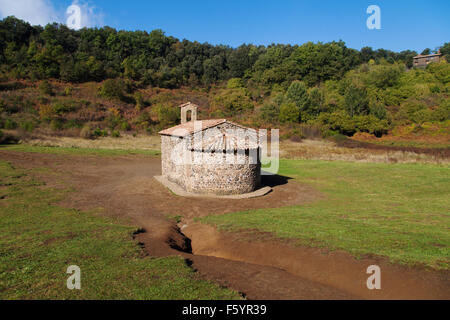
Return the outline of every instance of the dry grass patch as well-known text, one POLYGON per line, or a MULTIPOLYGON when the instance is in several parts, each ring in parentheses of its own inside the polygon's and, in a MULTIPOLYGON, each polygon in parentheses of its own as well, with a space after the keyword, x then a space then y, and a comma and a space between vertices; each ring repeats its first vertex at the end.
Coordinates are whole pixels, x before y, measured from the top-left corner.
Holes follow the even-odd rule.
POLYGON ((93 140, 74 137, 55 137, 42 135, 30 140, 24 141, 28 144, 33 146, 48 147, 78 148, 93 149, 125 150, 160 150, 160 137, 158 136, 139 135, 135 137, 131 135, 123 134, 120 138, 107 137, 103 137, 93 140))
POLYGON ((280 143, 280 157, 288 159, 317 160, 323 160, 332 161, 337 160, 341 161, 387 163, 449 163, 449 158, 439 158, 432 155, 413 153, 415 152, 401 151, 378 150, 363 148, 349 148, 337 146, 334 142, 323 140, 304 140, 300 142, 294 142, 287 140, 280 143))

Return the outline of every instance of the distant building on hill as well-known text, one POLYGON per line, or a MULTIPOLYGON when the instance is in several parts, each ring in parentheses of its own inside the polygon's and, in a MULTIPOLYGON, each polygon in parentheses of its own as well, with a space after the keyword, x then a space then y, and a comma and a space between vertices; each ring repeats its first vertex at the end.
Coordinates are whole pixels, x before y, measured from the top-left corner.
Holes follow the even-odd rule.
POLYGON ((439 62, 443 61, 444 58, 442 53, 439 52, 435 54, 426 55, 422 55, 420 54, 414 57, 413 60, 414 58, 413 66, 416 67, 425 67, 430 63, 435 62, 439 63, 439 62))

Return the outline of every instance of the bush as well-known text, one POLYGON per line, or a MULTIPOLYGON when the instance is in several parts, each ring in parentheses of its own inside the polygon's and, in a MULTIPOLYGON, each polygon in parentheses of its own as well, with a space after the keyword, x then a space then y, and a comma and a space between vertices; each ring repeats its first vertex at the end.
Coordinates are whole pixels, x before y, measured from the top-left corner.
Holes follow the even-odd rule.
POLYGON ((145 107, 145 102, 142 94, 138 91, 134 93, 135 105, 136 110, 140 111, 141 109, 145 107))
POLYGON ((39 108, 39 115, 41 120, 44 121, 51 121, 51 120, 55 115, 51 106, 47 105, 41 105, 39 108))
POLYGON ((85 139, 93 139, 94 137, 93 131, 91 126, 90 124, 86 124, 82 129, 80 132, 80 137, 81 137, 85 139))
POLYGON ((263 105, 260 110, 260 115, 261 119, 266 120, 264 121, 273 122, 278 120, 280 111, 279 109, 276 105, 269 103, 267 103, 263 105))
POLYGON ((164 126, 173 125, 175 125, 180 119, 179 109, 176 107, 169 107, 161 105, 160 104, 157 108, 157 113, 160 124, 164 126))
POLYGON ((39 86, 39 90, 41 94, 46 95, 52 95, 54 94, 52 85, 46 80, 43 80, 39 86))
POLYGON ((298 107, 293 103, 285 103, 281 105, 279 115, 279 121, 282 123, 298 123, 300 116, 300 111, 298 107))
POLYGON ((59 115, 63 115, 62 114, 71 112, 76 111, 76 102, 74 101, 66 101, 62 102, 58 102, 53 104, 52 107, 55 113, 59 115))
POLYGON ((96 128, 93 132, 94 137, 106 137, 108 136, 108 132, 106 130, 98 128, 96 128))
POLYGON ((67 96, 71 96, 73 91, 73 88, 71 87, 65 87, 64 91, 64 95, 67 96))
POLYGON ((433 112, 433 116, 432 116, 434 121, 445 121, 450 120, 450 99, 443 99, 438 108, 433 112))
POLYGON ((129 131, 131 129, 131 125, 127 122, 125 121, 121 123, 120 128, 123 131, 129 131))
POLYGON ((105 81, 104 81, 99 90, 99 95, 100 95, 105 98, 110 99, 117 99, 122 100, 125 98, 126 86, 125 82, 121 79, 109 79, 105 81))
POLYGON ((241 78, 231 78, 227 83, 227 88, 230 89, 234 89, 243 88, 244 86, 244 84, 241 78))
POLYGON ((342 111, 338 111, 333 113, 323 113, 319 115, 315 122, 318 124, 323 126, 329 130, 335 131, 345 135, 351 136, 355 134, 357 130, 355 122, 349 115, 342 111))
POLYGON ((64 129, 79 128, 83 127, 82 126, 82 124, 80 120, 76 119, 70 119, 63 125, 64 129))
POLYGON ((106 120, 109 128, 112 130, 116 129, 116 128, 121 122, 122 117, 121 114, 120 110, 117 108, 116 108, 113 107, 108 109, 108 116, 106 120))
POLYGON ((405 69, 403 65, 399 64, 389 65, 385 65, 382 64, 378 65, 370 66, 370 70, 366 76, 365 79, 366 84, 370 86, 374 86, 380 89, 385 89, 396 85, 405 69))
POLYGON ((55 119, 50 122, 50 128, 54 131, 58 131, 62 129, 63 127, 63 121, 58 119, 55 119))
POLYGON ((239 89, 231 89, 221 90, 219 94, 213 99, 212 103, 212 107, 215 113, 219 116, 229 116, 231 117, 248 111, 253 110, 254 106, 252 102, 248 92, 246 89, 241 88, 239 89))
POLYGON ((319 116, 316 122, 321 125, 325 127, 325 129, 334 131, 347 136, 353 136, 357 132, 366 132, 375 135, 379 137, 387 133, 389 129, 389 123, 385 120, 381 120, 376 117, 372 115, 350 117, 347 113, 341 111, 333 113, 324 113, 319 116))
POLYGON ((111 132, 111 137, 115 138, 119 138, 120 137, 120 133, 119 131, 115 131, 115 130, 111 132))
POLYGON ((419 101, 414 100, 410 100, 401 104, 399 110, 395 116, 396 120, 401 124, 410 123, 419 123, 424 122, 430 119, 423 119, 426 113, 425 109, 427 109, 426 105, 419 101))
POLYGON ((367 115, 369 116, 359 116, 355 117, 355 125, 357 130, 361 132, 366 132, 372 134, 373 134, 378 137, 380 137, 388 132, 389 128, 389 123, 385 120, 381 120, 376 117, 372 115, 367 115))
POLYGON ((4 129, 9 130, 13 130, 17 128, 18 126, 16 122, 12 120, 8 119, 6 119, 4 125, 4 129))
POLYGON ((19 124, 19 127, 23 130, 27 132, 32 132, 34 129, 34 124, 30 121, 24 121, 19 124))

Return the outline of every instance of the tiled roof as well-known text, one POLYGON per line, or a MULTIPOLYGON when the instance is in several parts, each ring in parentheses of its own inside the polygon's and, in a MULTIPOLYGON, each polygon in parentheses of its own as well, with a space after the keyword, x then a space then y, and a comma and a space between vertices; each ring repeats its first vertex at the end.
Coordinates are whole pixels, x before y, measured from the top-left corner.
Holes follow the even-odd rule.
POLYGON ((418 59, 416 58, 423 58, 437 56, 442 56, 442 53, 434 53, 436 54, 424 55, 420 54, 412 58, 418 59))
POLYGON ((198 107, 199 106, 195 104, 190 102, 186 102, 188 103, 185 103, 179 106, 181 108, 191 105, 196 106, 194 107, 198 107))
POLYGON ((235 134, 227 132, 213 132, 209 135, 206 131, 202 138, 198 141, 194 140, 192 144, 191 149, 199 151, 205 151, 209 152, 214 151, 235 150, 239 150, 256 149, 259 147, 256 135, 254 136, 249 135, 247 138, 244 134, 243 136, 239 136, 235 134))
POLYGON ((212 119, 210 120, 192 121, 173 127, 164 130, 159 132, 160 135, 166 135, 182 137, 201 131, 211 128, 228 121, 225 119, 212 119))

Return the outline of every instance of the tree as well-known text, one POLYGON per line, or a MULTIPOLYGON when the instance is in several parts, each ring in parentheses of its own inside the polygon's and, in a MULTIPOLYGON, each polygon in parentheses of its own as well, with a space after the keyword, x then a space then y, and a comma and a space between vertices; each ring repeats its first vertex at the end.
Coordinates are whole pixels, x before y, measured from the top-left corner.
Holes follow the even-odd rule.
POLYGON ((243 88, 244 86, 244 84, 241 78, 230 78, 232 79, 228 80, 227 87, 229 89, 234 89, 243 88))
POLYGON ((277 121, 279 119, 280 109, 274 104, 270 103, 266 103, 261 107, 260 112, 261 118, 266 121, 271 122, 277 121))
POLYGON ((99 94, 104 97, 108 99, 117 99, 121 100, 124 98, 126 89, 124 81, 120 79, 107 79, 102 85, 99 90, 99 94))
POLYGON ((290 86, 287 91, 286 94, 286 99, 287 101, 295 104, 300 111, 305 111, 308 105, 308 94, 306 85, 302 82, 298 81, 294 81, 290 86))
POLYGON ((450 42, 445 43, 443 46, 440 47, 440 51, 444 56, 448 63, 449 62, 450 64, 450 42))
POLYGON ((281 105, 279 115, 279 121, 282 123, 296 123, 299 121, 300 115, 300 111, 297 106, 293 103, 289 103, 285 103, 281 105))
POLYGON ((356 115, 364 115, 368 114, 369 108, 366 88, 361 85, 358 85, 353 83, 349 83, 345 90, 344 101, 344 106, 348 115, 352 117, 356 115))
POLYGON ((316 87, 315 87, 309 90, 309 98, 308 113, 315 117, 316 116, 318 116, 321 112, 325 112, 326 108, 324 104, 325 100, 325 98, 322 90, 316 87))
POLYGON ((177 124, 180 119, 179 111, 177 107, 171 107, 160 105, 156 107, 157 112, 159 121, 164 127, 177 124))

